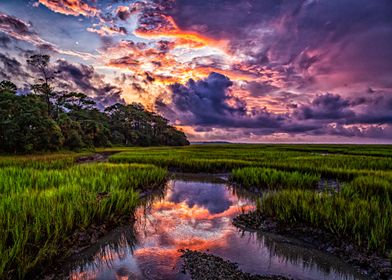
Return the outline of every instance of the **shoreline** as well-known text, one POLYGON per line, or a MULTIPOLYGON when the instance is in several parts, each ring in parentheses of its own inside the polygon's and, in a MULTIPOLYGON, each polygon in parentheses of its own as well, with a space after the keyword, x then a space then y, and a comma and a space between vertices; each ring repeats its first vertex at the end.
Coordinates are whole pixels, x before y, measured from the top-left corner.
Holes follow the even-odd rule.
POLYGON ((192 280, 212 280, 216 279, 229 280, 290 280, 292 279, 276 275, 259 275, 247 273, 239 269, 237 264, 224 259, 218 256, 197 251, 186 249, 184 250, 179 250, 182 254, 183 265, 182 266, 182 272, 190 275, 192 280))

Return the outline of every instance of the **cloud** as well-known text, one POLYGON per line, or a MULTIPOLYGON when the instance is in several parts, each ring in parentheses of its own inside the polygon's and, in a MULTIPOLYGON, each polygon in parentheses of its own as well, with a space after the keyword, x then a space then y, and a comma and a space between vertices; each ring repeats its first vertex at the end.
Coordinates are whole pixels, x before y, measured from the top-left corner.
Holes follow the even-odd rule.
POLYGON ((57 60, 53 68, 53 72, 57 73, 56 78, 59 88, 69 90, 83 92, 91 97, 101 106, 109 106, 118 103, 125 103, 121 96, 122 92, 121 88, 105 81, 105 76, 97 73, 93 67, 82 64, 76 64, 70 63, 64 60, 57 60))
MULTIPOLYGON (((350 137, 374 137, 387 138, 391 136, 390 129, 392 118, 392 93, 364 93, 364 97, 344 98, 337 94, 328 93, 319 95, 308 101, 292 105, 287 113, 272 113, 265 108, 250 109, 244 101, 232 95, 231 90, 233 84, 226 76, 216 73, 211 73, 207 78, 195 81, 190 79, 185 85, 177 84, 170 85, 171 95, 170 103, 158 99, 155 104, 157 110, 180 126, 187 127, 193 127, 192 135, 216 135, 216 131, 226 131, 226 138, 232 136, 236 139, 236 135, 261 136, 277 134, 296 135, 328 135, 350 137), (234 130, 236 134, 228 131, 234 130)), ((282 99, 292 97, 291 93, 281 92, 282 99)), ((220 138, 225 133, 219 132, 220 138)))
POLYGON ((15 58, 11 57, 8 55, 0 53, 0 79, 3 80, 16 80, 21 76, 26 74, 21 63, 17 60, 15 58))
POLYGON ((170 104, 166 104, 158 100, 156 103, 156 108, 172 120, 174 119, 182 125, 210 126, 219 127, 266 128, 276 128, 280 127, 286 116, 282 115, 273 114, 264 108, 256 110, 247 110, 246 103, 236 97, 230 95, 230 88, 233 84, 228 77, 217 73, 211 73, 206 79, 195 81, 190 79, 186 85, 177 84, 173 84, 170 88, 172 95, 170 104))
MULTIPOLYGON (((207 183, 201 183, 196 187, 189 188, 187 183, 176 182, 176 185, 171 194, 169 198, 169 201, 176 203, 186 202, 189 208, 196 206, 202 207, 208 210, 210 214, 217 214, 222 213, 230 208, 232 203, 226 194, 225 186, 212 186, 207 183)), ((193 182, 192 185, 196 185, 193 182)))
POLYGON ((351 102, 353 106, 357 107, 358 112, 356 116, 353 120, 348 120, 353 123, 376 124, 392 124, 392 91, 390 90, 388 91, 383 90, 370 92, 359 97, 355 98, 351 102))
POLYGON ((328 93, 326 94, 317 96, 310 104, 302 106, 295 112, 296 117, 300 119, 308 119, 329 120, 333 120, 335 121, 343 119, 346 120, 351 118, 355 116, 354 111, 350 107, 350 102, 342 98, 341 96, 328 93))
POLYGON ((8 49, 11 42, 11 40, 7 35, 3 34, 0 33, 0 48, 7 49, 8 49))
POLYGON ((253 97, 260 97, 265 96, 268 94, 270 94, 279 89, 275 86, 274 86, 267 82, 262 82, 253 81, 246 83, 243 87, 243 89, 247 90, 253 97))
POLYGON ((80 15, 90 17, 95 16, 99 14, 99 10, 95 7, 89 5, 83 1, 81 0, 38 0, 38 3, 43 5, 50 9, 51 10, 57 13, 60 13, 65 15, 80 16, 80 15))
POLYGON ((171 10, 174 7, 176 0, 154 0, 156 1, 135 2, 132 6, 132 11, 138 15, 138 26, 134 33, 138 36, 144 38, 149 39, 170 38, 175 40, 177 46, 186 46, 195 48, 199 48, 207 46, 225 47, 226 42, 205 36, 197 32, 191 32, 180 28, 172 17, 166 12, 171 10))
POLYGON ((192 32, 197 32, 216 40, 228 40, 232 54, 244 56, 241 66, 247 65, 247 69, 260 69, 259 76, 272 70, 280 81, 281 88, 287 91, 287 87, 302 89, 321 87, 325 90, 331 90, 335 87, 355 83, 377 82, 387 86, 392 86, 388 73, 392 71, 392 54, 389 47, 392 43, 390 17, 391 1, 348 0, 343 3, 337 0, 308 2, 299 0, 289 1, 250 0, 246 1, 225 0, 207 1, 190 1, 178 0, 170 7, 165 8, 161 12, 170 16, 176 23, 179 28, 192 32))
POLYGON ((32 24, 23 21, 15 17, 0 12, 0 31, 13 38, 17 40, 23 41, 29 43, 33 45, 39 49, 57 53, 67 55, 78 57, 84 59, 89 59, 95 57, 88 53, 62 49, 55 45, 41 38, 32 28, 32 24))
POLYGON ((47 43, 39 37, 35 31, 31 30, 31 24, 23 21, 17 18, 0 12, 0 31, 16 39, 26 41, 31 43, 37 45, 47 43))
POLYGON ((130 17, 131 16, 131 12, 129 8, 130 7, 124 6, 119 6, 118 8, 117 6, 116 12, 115 10, 116 15, 119 19, 123 21, 127 21, 130 17))
POLYGON ((112 26, 103 25, 99 27, 98 26, 92 27, 87 28, 87 31, 91 32, 96 33, 101 36, 116 35, 126 35, 128 32, 126 28, 124 27, 119 27, 114 25, 112 26))
MULTIPOLYGON (((65 60, 59 59, 53 63, 48 71, 53 74, 54 78, 52 82, 55 86, 55 90, 63 91, 67 90, 72 91, 82 92, 93 98, 97 103, 100 108, 112 105, 116 103, 125 103, 122 97, 122 89, 115 84, 106 81, 105 75, 97 73, 94 67, 83 64, 73 63, 68 62, 65 60)), ((27 87, 35 82, 34 79, 38 75, 35 69, 28 65, 27 66, 24 60, 23 63, 6 53, 4 54, 0 53, 0 80, 10 80, 16 82, 19 87, 27 87)), ((20 56, 26 59, 36 53, 32 50, 21 50, 20 56)))

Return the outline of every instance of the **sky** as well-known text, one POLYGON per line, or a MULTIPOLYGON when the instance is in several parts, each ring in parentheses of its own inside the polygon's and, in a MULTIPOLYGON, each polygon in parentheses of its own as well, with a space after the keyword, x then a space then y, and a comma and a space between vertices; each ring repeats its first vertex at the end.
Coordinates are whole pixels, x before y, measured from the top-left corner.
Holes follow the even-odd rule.
POLYGON ((310 143, 392 143, 392 1, 386 0, 138 0, 0 0, 0 80, 13 80, 22 91, 28 91, 30 84, 34 82, 34 72, 26 64, 26 59, 33 53, 49 54, 56 77, 55 83, 58 90, 80 91, 89 95, 102 107, 119 102, 124 103, 140 102, 148 109, 163 115, 174 125, 185 132, 191 141, 271 142, 310 143))

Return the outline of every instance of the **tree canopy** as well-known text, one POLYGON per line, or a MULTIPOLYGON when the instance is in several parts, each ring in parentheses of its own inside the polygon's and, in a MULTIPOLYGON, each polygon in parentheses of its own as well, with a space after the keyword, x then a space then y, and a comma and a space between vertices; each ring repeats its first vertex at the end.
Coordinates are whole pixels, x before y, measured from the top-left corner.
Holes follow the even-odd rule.
POLYGON ((135 103, 127 105, 119 103, 106 108, 102 111, 98 109, 94 100, 83 93, 79 92, 56 91, 52 83, 54 77, 50 70, 50 57, 45 55, 33 55, 27 61, 37 74, 36 84, 31 85, 31 92, 27 94, 18 94, 16 85, 10 81, 0 81, 0 152, 23 153, 37 151, 49 151, 61 149, 77 149, 93 147, 120 146, 135 146, 168 145, 173 146, 190 145, 185 134, 169 124, 168 120, 153 112, 149 112, 140 104, 135 103))

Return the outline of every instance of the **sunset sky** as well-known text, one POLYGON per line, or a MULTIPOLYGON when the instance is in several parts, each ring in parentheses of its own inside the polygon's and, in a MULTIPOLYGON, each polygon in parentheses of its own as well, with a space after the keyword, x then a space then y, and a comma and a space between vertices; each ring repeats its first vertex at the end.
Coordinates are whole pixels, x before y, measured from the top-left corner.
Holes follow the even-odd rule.
POLYGON ((82 91, 94 98, 101 107, 118 102, 139 102, 169 119, 171 123, 185 132, 191 141, 280 142, 392 143, 392 0, 386 0, 120 0, 0 0, 0 80, 11 80, 19 86, 21 92, 27 92, 33 80, 32 70, 25 63, 27 57, 34 53, 46 53, 51 55, 52 66, 56 73, 56 89, 82 91))

